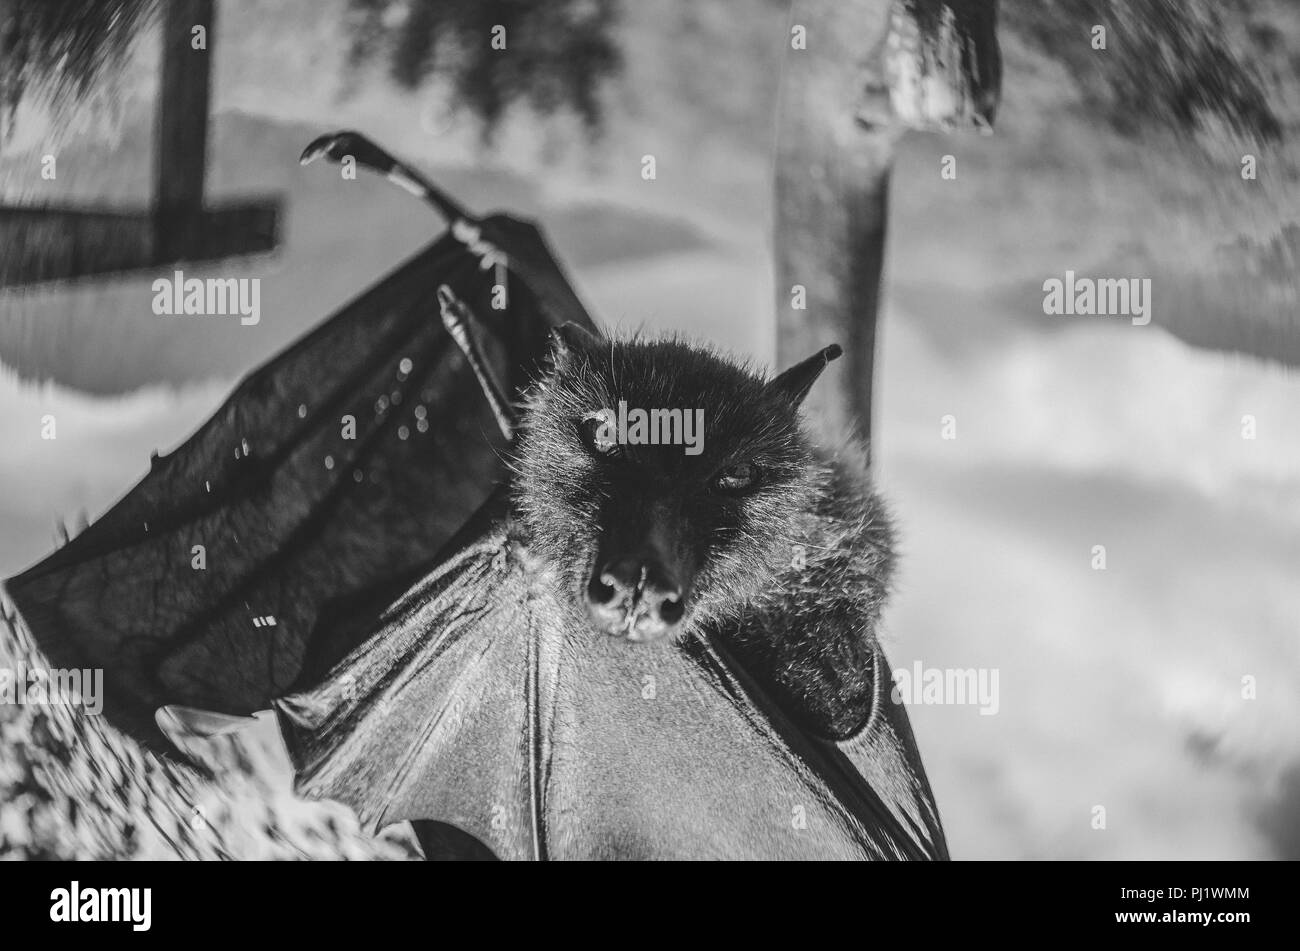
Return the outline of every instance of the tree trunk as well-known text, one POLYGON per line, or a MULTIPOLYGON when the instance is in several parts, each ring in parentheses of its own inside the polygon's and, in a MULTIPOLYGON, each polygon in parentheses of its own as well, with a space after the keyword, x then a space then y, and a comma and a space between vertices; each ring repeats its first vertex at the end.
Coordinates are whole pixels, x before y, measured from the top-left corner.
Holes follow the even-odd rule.
POLYGON ((214 18, 214 0, 169 0, 164 6, 162 38, 162 67, 156 123, 155 154, 155 251, 160 262, 196 257, 201 247, 214 18), (193 48, 193 29, 201 25, 206 33, 206 49, 193 48))
POLYGON ((1000 90, 1000 60, 995 36, 996 0, 794 0, 779 100, 776 173, 777 361, 784 368, 833 341, 844 346, 845 358, 807 398, 808 417, 828 434, 852 431, 870 440, 877 319, 884 259, 890 171, 895 144, 905 129, 989 128, 1000 90), (806 309, 795 309, 796 285, 805 289, 806 309), (806 30, 806 49, 797 48, 798 26, 806 30))

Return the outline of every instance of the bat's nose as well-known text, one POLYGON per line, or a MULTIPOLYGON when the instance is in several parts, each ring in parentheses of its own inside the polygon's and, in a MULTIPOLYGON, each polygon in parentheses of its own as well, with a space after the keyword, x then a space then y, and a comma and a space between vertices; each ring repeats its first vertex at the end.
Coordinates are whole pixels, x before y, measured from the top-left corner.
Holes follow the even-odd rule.
POLYGON ((654 558, 630 556, 609 562, 593 573, 586 590, 588 610, 597 628, 610 635, 621 636, 633 641, 654 641, 672 633, 684 616, 684 589, 673 573, 654 558))

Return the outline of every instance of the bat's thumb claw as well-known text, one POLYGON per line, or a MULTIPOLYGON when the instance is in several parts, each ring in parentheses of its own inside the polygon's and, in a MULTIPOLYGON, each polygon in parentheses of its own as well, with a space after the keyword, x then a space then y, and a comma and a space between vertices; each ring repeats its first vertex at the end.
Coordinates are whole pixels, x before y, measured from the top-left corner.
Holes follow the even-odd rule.
POLYGON ((338 134, 328 134, 313 140, 303 151, 299 159, 300 165, 306 165, 329 153, 338 140, 338 134))
POLYGON ((343 130, 322 135, 311 142, 304 150, 300 158, 300 164, 307 164, 322 156, 326 156, 337 162, 342 160, 345 155, 355 154, 361 164, 377 168, 382 171, 391 163, 391 158, 363 135, 354 131, 343 130))

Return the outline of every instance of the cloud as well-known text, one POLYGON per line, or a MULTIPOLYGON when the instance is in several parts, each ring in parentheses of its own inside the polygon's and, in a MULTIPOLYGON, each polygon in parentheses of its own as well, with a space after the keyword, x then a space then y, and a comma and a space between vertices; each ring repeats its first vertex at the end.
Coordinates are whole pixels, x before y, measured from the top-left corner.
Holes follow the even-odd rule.
POLYGON ((1300 382, 1279 371, 1189 348, 1163 334, 1082 326, 1055 333, 1025 333, 944 356, 911 315, 892 310, 887 320, 878 453, 884 490, 898 512, 905 551, 899 592, 888 618, 894 664, 1000 668, 1001 710, 984 718, 972 707, 916 707, 911 715, 957 857, 1066 856, 1124 858, 1270 857, 1293 848, 1294 828, 1279 816, 1294 782, 1283 777, 1300 744, 1300 646, 1294 638, 1294 618, 1300 615, 1300 551, 1294 543, 1300 493, 1300 435, 1288 409, 1300 399, 1300 382), (1253 442, 1241 439, 1240 414, 1255 413, 1269 434, 1253 442), (956 415, 958 439, 940 439, 940 416, 956 415), (1107 809, 1107 829, 1093 830, 1090 811, 1099 804, 1107 809), (1107 570, 1091 568, 1095 544, 1106 545, 1107 570), (1242 698, 1244 675, 1258 679, 1258 699, 1242 698))
POLYGON ((13 372, 0 367, 0 444, 6 448, 0 457, 0 577, 8 577, 47 554, 54 544, 53 530, 57 519, 71 520, 84 510, 93 520, 147 473, 151 451, 169 452, 211 414, 232 387, 227 381, 177 389, 153 386, 121 398, 105 399, 92 397, 52 384, 37 386, 21 383, 13 372), (53 417, 55 439, 42 439, 45 417, 53 417))

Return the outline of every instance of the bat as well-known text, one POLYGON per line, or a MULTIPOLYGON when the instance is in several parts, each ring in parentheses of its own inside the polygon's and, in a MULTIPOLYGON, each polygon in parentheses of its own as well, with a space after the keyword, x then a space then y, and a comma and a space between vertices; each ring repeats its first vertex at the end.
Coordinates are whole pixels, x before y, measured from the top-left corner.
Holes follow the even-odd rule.
POLYGON ((852 444, 831 453, 810 444, 799 423, 799 404, 838 349, 832 346, 770 380, 684 341, 602 339, 536 227, 501 214, 478 220, 356 132, 322 137, 303 156, 353 157, 421 195, 450 219, 448 233, 243 382, 211 420, 84 533, 6 586, 29 628, 55 665, 105 667, 105 711, 112 723, 165 750, 157 716, 188 707, 232 717, 274 707, 303 794, 346 802, 369 828, 410 820, 430 858, 947 858, 941 823, 903 707, 891 701, 889 666, 874 636, 893 561, 891 528, 852 444), (621 409, 652 411, 666 441, 647 443, 621 409), (704 427, 686 432, 700 410, 704 427))
POLYGON ((832 345, 769 382, 707 350, 678 341, 607 341, 574 324, 556 330, 549 367, 525 395, 511 455, 513 478, 466 527, 438 567, 386 610, 371 636, 312 688, 281 698, 274 704, 302 794, 347 802, 371 830, 409 819, 432 857, 531 859, 946 859, 941 823, 902 707, 891 701, 889 667, 874 637, 892 563, 892 533, 879 499, 868 489, 861 449, 828 454, 810 445, 799 426, 798 405, 839 348, 832 345), (683 451, 684 418, 696 410, 709 416, 697 454, 683 451), (628 432, 625 408, 658 408, 659 432, 628 432))

